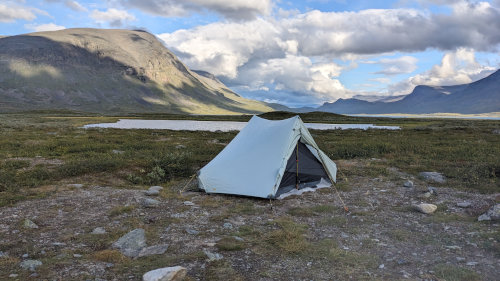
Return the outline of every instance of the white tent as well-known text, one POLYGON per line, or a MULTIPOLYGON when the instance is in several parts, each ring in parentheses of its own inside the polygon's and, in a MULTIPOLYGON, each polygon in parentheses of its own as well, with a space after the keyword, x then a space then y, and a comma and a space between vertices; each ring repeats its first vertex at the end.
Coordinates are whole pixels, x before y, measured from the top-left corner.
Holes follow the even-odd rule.
POLYGON ((208 193, 217 193, 232 194, 266 198, 276 198, 285 193, 299 189, 314 188, 320 183, 336 181, 336 164, 324 153, 320 150, 299 116, 277 121, 267 120, 254 116, 233 140, 210 162, 200 170, 198 174, 199 188, 204 190, 208 193))

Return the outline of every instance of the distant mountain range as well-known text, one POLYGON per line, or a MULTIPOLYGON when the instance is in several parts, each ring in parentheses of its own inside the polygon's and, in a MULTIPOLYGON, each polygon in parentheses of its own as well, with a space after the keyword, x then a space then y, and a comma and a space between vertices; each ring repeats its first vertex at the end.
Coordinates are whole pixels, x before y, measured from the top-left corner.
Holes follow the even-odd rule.
POLYGON ((228 88, 213 75, 207 72, 190 70, 153 35, 143 31, 96 29, 81 28, 47 32, 40 32, 14 36, 0 37, 0 112, 55 109, 65 109, 81 111, 107 113, 154 112, 212 114, 255 113, 267 112, 284 107, 243 98, 228 88))
MULTIPOLYGON (((439 113, 451 113, 472 114, 496 112, 500 112, 500 70, 498 70, 490 75, 473 83, 453 86, 417 86, 408 96, 390 97, 395 99, 393 100, 387 99, 374 101, 364 100, 360 98, 340 99, 332 103, 326 103, 313 110, 343 114, 384 114, 399 113, 416 114, 439 113)), ((371 97, 372 100, 376 98, 371 97)))

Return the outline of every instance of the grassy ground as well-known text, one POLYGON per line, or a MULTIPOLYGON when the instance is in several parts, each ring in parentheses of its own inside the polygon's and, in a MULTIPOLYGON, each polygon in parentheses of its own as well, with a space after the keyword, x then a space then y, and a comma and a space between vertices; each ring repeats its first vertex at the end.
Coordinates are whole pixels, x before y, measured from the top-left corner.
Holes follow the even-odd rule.
MULTIPOLYGON (((195 171, 207 163, 230 142, 237 132, 189 132, 167 130, 80 129, 83 124, 117 121, 118 116, 89 116, 72 112, 38 112, 29 114, 0 114, 0 213, 15 222, 8 226, 17 229, 20 218, 38 216, 39 230, 21 230, 18 236, 0 237, 0 251, 9 252, 10 258, 0 258, 0 272, 18 272, 22 278, 29 277, 17 267, 23 253, 39 253, 41 249, 47 249, 39 272, 42 277, 58 278, 58 268, 72 268, 78 271, 78 266, 106 266, 111 263, 115 265, 100 275, 108 278, 141 276, 145 271, 163 266, 190 264, 189 275, 206 280, 244 280, 258 275, 256 279, 274 280, 286 277, 347 280, 402 279, 401 271, 422 270, 421 278, 440 278, 440 280, 488 280, 494 275, 486 265, 478 271, 454 260, 458 256, 479 254, 484 258, 500 258, 498 231, 494 225, 474 223, 475 217, 456 211, 456 200, 488 197, 488 194, 500 192, 500 135, 492 132, 500 128, 500 121, 357 118, 322 113, 300 115, 305 122, 372 123, 377 125, 401 125, 402 131, 370 130, 311 131, 318 144, 339 165, 338 187, 351 209, 346 217, 331 189, 283 201, 275 201, 269 211, 269 201, 226 196, 208 196, 198 192, 182 197, 177 193, 195 171), (405 178, 412 177, 419 183, 418 173, 424 171, 441 171, 448 179, 444 194, 427 200, 438 205, 438 211, 430 217, 418 215, 407 205, 418 198, 417 194, 409 201, 401 186, 405 178), (132 260, 109 248, 112 242, 135 227, 145 228, 149 243, 167 242, 171 244, 166 255, 132 260), (158 184, 165 187, 160 196, 162 212, 143 208, 138 203, 143 189, 158 184), (215 250, 227 257, 220 261, 206 262, 202 248, 212 243, 215 250), (108 233, 100 238, 88 233, 105 222, 108 233), (203 231, 194 239, 187 237, 184 226, 203 231), (49 242, 63 242, 72 246, 63 250, 53 249, 49 242), (24 241, 40 241, 40 237, 53 237, 48 240, 49 248, 24 241), (441 247, 460 244, 459 254, 441 247), (81 183, 89 196, 69 184, 81 183), (17 215, 24 212, 17 220, 8 214, 10 205, 17 215), (73 252, 84 255, 80 262, 74 262, 73 252), (183 201, 192 200, 196 208, 183 205, 183 201), (221 226, 230 221, 235 227, 229 230, 221 226), (385 262, 387 271, 376 269, 385 262), (109 186, 113 188, 94 188, 94 186, 109 186), (307 272, 300 270, 306 264, 307 272)), ((249 116, 200 116, 154 115, 133 117, 245 121, 249 116)), ((274 120, 290 116, 288 113, 271 113, 263 116, 274 120)))
MULTIPOLYGON (((213 158, 234 136, 237 132, 199 132, 152 130, 80 129, 83 124, 116 121, 116 117, 69 115, 65 112, 16 115, 0 115, 0 206, 13 203, 26 198, 43 195, 45 192, 35 192, 30 188, 39 187, 71 178, 85 176, 98 182, 102 180, 102 173, 116 185, 121 186, 158 184, 189 176, 213 158)), ((393 166, 416 175, 419 171, 436 170, 443 172, 451 181, 453 187, 464 189, 473 189, 483 192, 498 192, 500 183, 500 136, 491 132, 500 127, 500 121, 431 120, 355 118, 322 113, 301 114, 305 122, 356 123, 367 123, 400 125, 403 129, 399 131, 375 130, 354 130, 313 131, 313 135, 319 145, 333 160, 383 158, 388 162, 371 167, 374 173, 383 172, 386 166, 393 166)), ((200 119, 215 120, 248 120, 248 116, 205 116, 200 119)), ((287 117, 293 114, 279 112, 264 114, 265 118, 276 119, 287 117)), ((356 174, 355 167, 340 167, 341 177, 356 174)), ((171 115, 148 115, 147 118, 175 118, 183 116, 171 115)))

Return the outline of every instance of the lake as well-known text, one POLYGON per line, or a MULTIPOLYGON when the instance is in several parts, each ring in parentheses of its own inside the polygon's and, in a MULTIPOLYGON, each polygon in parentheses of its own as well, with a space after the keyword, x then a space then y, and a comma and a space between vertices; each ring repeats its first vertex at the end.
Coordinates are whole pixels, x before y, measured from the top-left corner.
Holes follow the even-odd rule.
MULTIPOLYGON (((130 119, 121 119, 115 123, 109 123, 89 124, 84 126, 84 128, 106 128, 129 129, 158 129, 177 130, 200 131, 240 131, 248 122, 220 121, 205 121, 183 120, 152 120, 130 119)), ((317 130, 332 130, 339 129, 343 130, 348 129, 363 129, 361 130, 372 129, 400 130, 400 126, 378 126, 371 124, 335 124, 313 123, 305 123, 307 128, 317 130)))

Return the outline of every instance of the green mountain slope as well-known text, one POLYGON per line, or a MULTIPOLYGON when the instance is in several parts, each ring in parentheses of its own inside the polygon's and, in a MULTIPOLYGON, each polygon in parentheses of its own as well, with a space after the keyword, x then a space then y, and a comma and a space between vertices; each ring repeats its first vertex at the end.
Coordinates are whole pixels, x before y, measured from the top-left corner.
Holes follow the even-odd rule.
POLYGON ((48 109, 66 109, 101 113, 154 112, 209 114, 254 113, 273 111, 272 107, 265 103, 242 98, 213 77, 192 72, 152 34, 142 31, 95 29, 67 29, 58 31, 34 33, 0 38, 0 112, 48 109))

